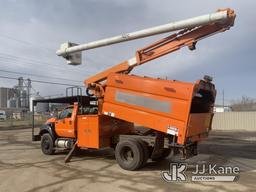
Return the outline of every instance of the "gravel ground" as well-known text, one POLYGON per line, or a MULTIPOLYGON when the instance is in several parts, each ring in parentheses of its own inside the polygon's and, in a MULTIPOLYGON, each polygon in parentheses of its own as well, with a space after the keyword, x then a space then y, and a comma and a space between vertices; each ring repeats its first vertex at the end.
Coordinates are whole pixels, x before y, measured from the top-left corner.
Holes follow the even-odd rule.
MULTIPOLYGON (((116 164, 112 150, 86 151, 72 159, 70 163, 66 164, 62 161, 67 153, 63 152, 52 156, 46 156, 41 153, 39 142, 31 142, 31 129, 19 129, 17 130, 0 130, 0 191, 24 191, 28 192, 45 191, 106 191, 155 191, 153 192, 168 191, 198 191, 226 191, 230 192, 241 191, 255 191, 256 183, 256 132, 219 132, 213 131, 207 141, 200 144, 199 150, 200 154, 186 162, 192 167, 197 163, 210 163, 220 165, 227 165, 238 166, 240 169, 239 180, 236 182, 203 182, 167 183, 161 177, 161 170, 169 170, 169 164, 170 160, 165 160, 157 163, 149 161, 145 168, 132 172, 123 170, 116 164)), ((187 169, 188 176, 192 171, 187 169)))

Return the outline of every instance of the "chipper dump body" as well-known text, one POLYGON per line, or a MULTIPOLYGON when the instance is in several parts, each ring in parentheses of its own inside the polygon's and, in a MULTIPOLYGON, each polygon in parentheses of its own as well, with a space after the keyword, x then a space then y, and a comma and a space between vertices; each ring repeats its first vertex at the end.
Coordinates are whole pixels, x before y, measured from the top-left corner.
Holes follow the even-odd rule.
POLYGON ((186 140, 197 140, 206 136, 211 127, 211 121, 213 114, 213 108, 216 92, 213 84, 205 80, 200 80, 195 83, 191 83, 176 81, 157 79, 134 76, 129 76, 121 74, 112 74, 107 79, 106 87, 103 105, 103 114, 130 122, 153 129, 160 132, 178 136, 177 144, 184 144, 186 140))

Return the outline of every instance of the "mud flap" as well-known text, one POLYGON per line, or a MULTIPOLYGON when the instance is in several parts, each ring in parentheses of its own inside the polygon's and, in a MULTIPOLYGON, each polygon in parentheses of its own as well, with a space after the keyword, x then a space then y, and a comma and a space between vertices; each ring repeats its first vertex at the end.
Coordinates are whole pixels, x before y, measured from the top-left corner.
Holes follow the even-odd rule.
POLYGON ((192 157, 198 155, 197 146, 197 142, 194 143, 186 147, 183 147, 181 150, 182 158, 180 159, 184 160, 192 157))
POLYGON ((155 139, 155 143, 151 157, 152 159, 156 159, 161 157, 163 153, 164 147, 164 135, 161 133, 159 132, 158 131, 155 139))
POLYGON ((79 148, 77 145, 77 141, 73 146, 71 150, 69 152, 67 156, 65 157, 64 162, 66 163, 70 162, 71 159, 73 155, 79 148))

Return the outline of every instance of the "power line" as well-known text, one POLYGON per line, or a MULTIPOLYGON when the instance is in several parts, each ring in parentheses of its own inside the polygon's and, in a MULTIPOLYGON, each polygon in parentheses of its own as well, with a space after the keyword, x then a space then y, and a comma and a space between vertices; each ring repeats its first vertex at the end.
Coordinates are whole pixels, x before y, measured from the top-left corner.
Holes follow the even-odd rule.
MULTIPOLYGON (((2 55, 2 59, 13 60, 20 62, 20 60, 26 61, 26 63, 30 62, 29 64, 33 64, 34 65, 35 63, 39 65, 49 65, 52 67, 58 68, 58 70, 62 70, 64 69, 59 66, 53 64, 33 59, 29 58, 19 57, 12 55, 0 52, 1 55, 2 55)), ((6 38, 20 43, 24 45, 32 46, 36 46, 36 48, 40 48, 45 51, 46 50, 52 53, 55 53, 55 50, 51 48, 43 46, 40 44, 35 43, 28 41, 22 39, 22 40, 15 37, 9 36, 11 35, 0 34, 0 37, 6 38)), ((98 65, 98 62, 95 62, 95 60, 90 58, 88 55, 86 58, 87 59, 91 62, 96 65, 98 65)), ((78 71, 74 71, 77 75, 78 74, 85 75, 81 73, 81 69, 77 68, 76 66, 76 70, 78 69, 78 71)), ((52 78, 61 80, 65 80, 67 79, 62 78, 58 78, 50 77, 52 78)), ((67 80, 69 81, 74 81, 78 82, 80 81, 72 80, 67 80)), ((42 75, 39 76, 43 77, 42 75)), ((74 70, 74 68, 71 69, 74 70)), ((28 75, 26 74, 25 74, 23 75, 28 75)), ((13 71, 12 73, 14 73, 13 71)), ((31 73, 30 75, 32 75, 31 73)), ((33 76, 35 76, 34 74, 33 76)), ((47 78, 49 78, 48 76, 47 78)), ((1 59, 1 56, 0 57, 1 59)))
POLYGON ((11 36, 3 34, 0 34, 0 37, 9 39, 23 44, 24 45, 32 46, 36 46, 38 48, 42 48, 40 49, 51 51, 51 52, 54 51, 53 49, 40 45, 27 41, 15 38, 11 36))
MULTIPOLYGON (((45 81, 37 80, 31 80, 31 82, 39 83, 48 84, 60 85, 65 86, 80 87, 81 87, 83 86, 71 84, 62 83, 54 82, 45 81)), ((0 76, 0 78, 7 79, 18 80, 18 78, 11 77, 5 76, 0 76)))
POLYGON ((10 77, 4 76, 0 76, 0 78, 10 79, 17 80, 19 79, 17 78, 10 77))
MULTIPOLYGON (((35 43, 28 41, 26 41, 22 39, 22 40, 15 37, 13 37, 9 35, 4 34, 0 34, 0 37, 6 38, 20 43, 24 45, 32 46, 36 46, 38 48, 42 48, 43 50, 47 49, 49 52, 53 53, 57 50, 48 47, 42 46, 40 43, 39 45, 35 43)), ((88 58, 88 61, 89 59, 92 63, 96 63, 96 64, 98 63, 94 61, 94 60, 87 56, 86 58, 88 58)), ((114 61, 114 63, 118 63, 120 61, 114 61)), ((101 58, 104 55, 100 55, 101 58)), ((104 60, 108 57, 106 57, 102 59, 104 59, 104 60)))
MULTIPOLYGON (((58 65, 58 64, 46 62, 34 59, 35 58, 30 58, 22 57, 6 53, 0 52, 0 58, 8 60, 13 60, 20 61, 28 63, 35 65, 35 64, 39 65, 38 64, 44 65, 48 65, 52 67, 57 67, 55 68, 63 69, 62 66, 58 65)), ((72 68, 76 70, 79 68, 72 68)))
POLYGON ((33 80, 32 80, 30 81, 38 83, 52 84, 57 85, 69 86, 82 87, 81 85, 68 84, 64 83, 49 82, 47 81, 33 80))
MULTIPOLYGON (((64 64, 60 65, 55 63, 51 63, 39 60, 32 58, 22 57, 6 53, 0 52, 0 58, 3 59, 10 61, 10 60, 14 61, 13 60, 20 62, 23 61, 21 62, 26 62, 26 64, 40 65, 44 65, 44 66, 46 65, 60 69, 64 70, 63 69, 62 67, 63 65, 64 64)), ((78 67, 74 68, 73 66, 72 70, 76 70, 78 73, 81 72, 79 68, 78 67)), ((96 64, 96 62, 93 63, 96 64)), ((67 64, 66 66, 68 66, 67 64)))
MULTIPOLYGON (((0 56, 0 62, 3 63, 10 65, 11 64, 15 64, 20 65, 18 64, 34 65, 45 66, 45 64, 36 62, 34 63, 35 62, 20 61, 19 59, 11 58, 4 58, 0 56)), ((61 67, 62 66, 58 66, 55 65, 51 66, 51 69, 54 68, 58 70, 52 70, 55 71, 63 71, 67 72, 67 70, 70 74, 71 71, 61 67)), ((80 75, 84 75, 81 71, 83 70, 75 68, 71 70, 73 71, 73 72, 80 75), (78 70, 80 71, 77 71, 78 70)), ((48 65, 50 65, 49 63, 48 65)))
MULTIPOLYGON (((1 56, 0 57, 4 62, 13 62, 13 61, 17 63, 15 64, 20 64, 16 62, 22 62, 27 64, 38 65, 49 65, 52 69, 53 67, 59 70, 63 70, 63 68, 59 65, 57 65, 45 62, 39 61, 34 59, 30 59, 22 57, 20 57, 4 53, 0 53, 1 56)), ((75 71, 74 72, 82 74, 80 72, 82 71, 76 71, 80 69, 76 68, 73 68, 71 69, 75 71)))
POLYGON ((44 75, 40 75, 27 73, 13 71, 5 70, 0 69, 1 72, 11 73, 16 74, 24 75, 33 76, 47 78, 57 79, 62 80, 68 81, 81 82, 81 81, 69 79, 54 77, 44 75))
MULTIPOLYGON (((29 59, 22 57, 13 56, 5 53, 1 53, 0 51, 0 62, 8 64, 18 64, 16 65, 22 64, 31 65, 36 66, 34 65, 44 66, 48 65, 52 68, 56 68, 58 70, 52 70, 55 71, 63 71, 71 73, 71 72, 77 74, 75 75, 83 76, 80 78, 84 78, 84 74, 83 72, 84 68, 80 68, 85 66, 79 66, 81 67, 75 66, 77 67, 71 66, 65 65, 65 67, 62 63, 62 65, 51 64, 46 62, 38 61, 33 59, 29 59)), ((96 64, 96 62, 93 63, 96 64)), ((91 58, 90 60, 92 61, 91 58)))
MULTIPOLYGON (((37 60, 33 58, 29 58, 23 57, 18 56, 6 53, 0 52, 0 59, 3 59, 8 61, 8 62, 12 61, 13 63, 13 59, 15 62, 16 60, 16 64, 20 64, 18 62, 23 62, 27 64, 38 65, 48 65, 52 67, 50 68, 54 67, 58 69, 59 70, 63 70, 63 69, 60 65, 52 63, 50 63, 42 61, 37 60)), ((95 65, 99 65, 100 66, 99 62, 97 62, 93 59, 92 59, 88 56, 87 55, 85 59, 89 61, 90 62, 95 65)), ((83 75, 85 74, 81 73, 81 68, 79 69, 76 65, 76 68, 72 68, 72 72, 74 70, 75 73, 79 73, 79 74, 83 75)), ((23 42, 23 40, 19 40, 19 41, 23 42)), ((17 40, 18 42, 18 39, 16 39, 17 40)), ((4 62, 6 62, 5 60, 4 62)))
MULTIPOLYGON (((0 56, 1 54, 0 58, 4 59, 13 60, 23 60, 31 62, 34 62, 38 64, 49 65, 52 67, 57 67, 63 69, 58 65, 53 64, 46 62, 33 59, 35 58, 30 58, 20 57, 6 53, 0 52, 0 56)), ((100 62, 96 62, 95 60, 91 58, 87 55, 86 58, 83 59, 83 61, 87 60, 93 64, 98 65, 100 65, 100 62)), ((117 63, 116 61, 112 63, 117 63)), ((55 52, 54 49, 53 52, 55 52)))
MULTIPOLYGON (((9 35, 4 34, 0 34, 0 37, 6 38, 20 43, 24 45, 31 46, 36 46, 36 48, 40 48, 45 51, 46 50, 52 53, 55 53, 56 50, 55 49, 44 46, 42 46, 41 42, 40 44, 29 41, 23 39, 19 39, 16 37, 11 36, 8 34, 9 35)), ((96 60, 90 58, 87 54, 86 59, 87 59, 91 62, 95 64, 97 64, 99 63, 94 61, 96 60)), ((115 59, 114 59, 113 63, 118 63, 120 62, 115 59)), ((106 60, 106 58, 109 59, 109 57, 105 57, 102 59, 106 60)), ((100 55, 101 58, 104 55, 100 55)), ((113 61, 113 56, 112 59, 113 61)))

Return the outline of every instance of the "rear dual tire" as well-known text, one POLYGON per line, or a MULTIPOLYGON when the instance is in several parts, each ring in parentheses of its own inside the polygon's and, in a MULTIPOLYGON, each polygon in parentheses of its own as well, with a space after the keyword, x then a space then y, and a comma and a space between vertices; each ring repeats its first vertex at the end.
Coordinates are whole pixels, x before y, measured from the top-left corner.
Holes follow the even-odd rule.
POLYGON ((116 160, 120 167, 126 170, 130 170, 131 171, 136 170, 144 166, 146 163, 148 159, 148 153, 147 144, 143 141, 139 139, 127 139, 129 140, 122 141, 118 143, 115 150, 115 154, 116 160))

